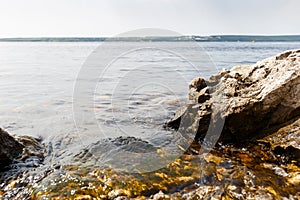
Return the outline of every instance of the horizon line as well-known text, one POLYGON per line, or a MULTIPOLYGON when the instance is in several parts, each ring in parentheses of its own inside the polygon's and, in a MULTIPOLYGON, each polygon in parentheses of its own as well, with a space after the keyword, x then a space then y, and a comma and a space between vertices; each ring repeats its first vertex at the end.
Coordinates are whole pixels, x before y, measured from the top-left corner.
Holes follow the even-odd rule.
POLYGON ((221 34, 203 35, 194 34, 184 35, 180 35, 176 36, 172 35, 168 36, 167 35, 159 36, 161 35, 153 36, 30 36, 6 37, 0 37, 0 39, 21 39, 40 38, 135 38, 154 37, 196 37, 205 37, 224 36, 249 36, 254 37, 252 36, 265 37, 266 37, 287 36, 285 37, 294 36, 300 36, 300 32, 299 34, 221 34))
POLYGON ((188 42, 192 41, 199 42, 300 42, 300 35, 270 35, 272 36, 266 35, 214 35, 206 36, 196 35, 162 36, 154 36, 130 36, 108 37, 18 37, 4 38, 0 38, 0 42, 105 42, 103 41, 112 42, 156 42, 188 42))

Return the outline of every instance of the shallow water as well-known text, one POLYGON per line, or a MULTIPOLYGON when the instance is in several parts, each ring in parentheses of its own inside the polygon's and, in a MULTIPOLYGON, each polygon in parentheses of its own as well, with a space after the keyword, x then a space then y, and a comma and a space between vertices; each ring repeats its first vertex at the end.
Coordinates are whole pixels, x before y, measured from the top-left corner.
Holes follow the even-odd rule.
MULTIPOLYGON (((148 43, 130 43, 126 42, 96 43, 0 43, 0 96, 1 126, 9 132, 18 136, 29 135, 41 138, 46 149, 44 160, 32 157, 26 163, 16 174, 23 173, 23 184, 12 192, 4 182, 1 186, 2 191, 11 191, 4 194, 21 194, 20 190, 24 190, 24 182, 31 183, 33 188, 42 195, 41 188, 34 184, 39 183, 44 183, 38 186, 49 188, 52 183, 55 191, 66 189, 67 185, 57 186, 62 177, 72 173, 81 179, 86 178, 86 185, 94 179, 88 174, 103 169, 110 168, 117 173, 139 172, 148 173, 161 173, 154 170, 163 170, 181 156, 189 144, 180 134, 163 129, 164 122, 171 118, 173 114, 187 99, 188 83, 192 78, 200 76, 208 77, 223 68, 230 68, 235 65, 250 64, 267 57, 272 56, 285 50, 299 48, 300 43, 247 43, 211 42, 207 43, 171 42, 156 42, 154 48, 148 43), (104 54, 97 58, 96 62, 103 62, 115 52, 124 53, 115 59, 103 73, 104 68, 98 67, 93 65, 94 60, 90 56, 92 52, 100 52, 105 50, 104 54), (76 92, 76 83, 86 83, 96 86, 87 97, 93 97, 91 105, 86 99, 81 99, 88 90, 82 90, 74 98, 74 87, 76 92), (115 138, 120 136, 141 138, 141 141, 125 139, 125 144, 107 138, 115 138), (93 74, 82 75, 82 69, 90 66, 93 74), (130 46, 135 51, 128 51, 130 46), (73 102, 77 103, 74 109, 73 102), (53 178, 54 182, 50 183, 53 178)), ((192 179, 177 182, 170 179, 168 184, 179 186, 172 189, 164 185, 156 187, 153 191, 146 186, 143 191, 152 191, 147 194, 154 194, 160 190, 168 191, 183 190, 182 184, 189 183, 186 187, 192 187, 198 178, 195 174, 199 173, 199 164, 197 160, 194 164, 188 160, 193 170, 177 173, 178 177, 192 177, 192 179)), ((140 189, 134 196, 142 194, 140 189)), ((179 164, 184 159, 179 159, 179 164)))
MULTIPOLYGON (((55 135, 64 134, 68 132, 72 132, 74 127, 72 112, 72 99, 74 83, 80 70, 88 57, 101 43, 36 43, 25 42, 21 43, 0 43, 0 66, 1 86, 0 90, 1 104, 0 108, 1 112, 1 126, 10 132, 19 135, 28 135, 41 136, 45 138, 55 135)), ((204 60, 214 67, 203 69, 203 65, 200 68, 201 75, 208 76, 223 68, 230 68, 235 65, 253 63, 266 57, 271 56, 288 49, 294 49, 299 47, 300 43, 250 43, 244 42, 238 43, 220 42, 210 42, 208 43, 198 43, 210 57, 212 61, 204 60)), ((147 65, 149 62, 161 64, 158 60, 163 59, 167 59, 168 55, 164 56, 155 60, 155 52, 144 51, 144 52, 129 55, 127 59, 120 60, 121 65, 115 67, 122 67, 120 71, 127 69, 126 65, 139 66, 147 65)), ((152 106, 156 103, 164 102, 171 107, 176 105, 176 100, 170 98, 169 94, 164 93, 160 90, 140 94, 136 93, 133 100, 137 99, 144 103, 150 99, 154 102, 147 102, 148 106, 152 106), (156 96, 154 92, 158 93, 156 96)), ((183 51, 187 48, 189 53, 197 55, 198 49, 189 49, 192 45, 185 43, 174 44, 178 49, 183 51)), ((106 115, 110 108, 105 99, 97 99, 96 97, 95 102, 100 101, 99 107, 106 107, 98 115, 106 115)), ((185 101, 188 85, 182 86, 178 85, 178 92, 180 100, 185 101)), ((171 77, 168 73, 173 70, 171 65, 159 70, 165 78, 176 79, 176 77, 171 77)), ((112 76, 105 79, 103 77, 103 82, 102 91, 113 81, 112 76)), ((127 44, 114 43, 110 46, 112 51, 115 48, 121 48, 127 44)), ((180 65, 181 63, 176 59, 169 62, 174 65, 180 65)), ((191 79, 200 74, 189 74, 191 79)), ((170 107, 167 114, 174 112, 170 107)), ((109 119, 103 119, 109 123, 109 119)), ((145 67, 149 72, 150 68, 145 67)), ((190 70, 186 67, 186 71, 190 70)))

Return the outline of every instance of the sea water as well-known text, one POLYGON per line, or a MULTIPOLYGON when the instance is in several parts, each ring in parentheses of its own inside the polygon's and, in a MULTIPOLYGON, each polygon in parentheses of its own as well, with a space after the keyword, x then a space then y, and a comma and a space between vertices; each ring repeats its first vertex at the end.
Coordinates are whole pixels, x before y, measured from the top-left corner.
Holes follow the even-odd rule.
POLYGON ((169 140, 170 133, 163 130, 163 124, 172 117, 175 111, 188 100, 188 83, 195 77, 208 77, 224 68, 230 69, 232 66, 252 64, 258 61, 286 50, 300 48, 300 42, 157 42, 33 42, 0 42, 0 126, 13 134, 40 137, 47 143, 64 141, 65 146, 59 148, 66 149, 80 149, 103 138, 112 138, 120 136, 132 136, 145 139, 158 146, 169 140), (84 69, 89 68, 95 62, 95 67, 89 69, 91 74, 85 74, 84 69), (87 81, 92 88, 80 89, 87 81), (101 52, 95 59, 91 58, 94 52, 101 52), (85 96, 85 91, 91 90, 91 94, 85 96))
MULTIPOLYGON (((85 170, 82 174, 82 178, 90 185, 95 178, 84 178, 94 172, 103 169, 106 163, 120 170, 147 172, 158 170, 166 166, 182 155, 182 147, 178 149, 178 144, 182 145, 182 138, 179 133, 163 128, 164 123, 173 117, 175 111, 188 101, 188 84, 194 77, 202 77, 207 78, 224 68, 228 69, 236 65, 248 65, 286 50, 300 48, 300 42, 153 42, 0 42, 0 126, 12 134, 17 136, 28 135, 40 138, 45 148, 45 159, 35 164, 35 157, 24 164, 17 165, 16 170, 12 169, 3 175, 1 189, 7 192, 6 197, 10 198, 17 194, 24 198, 33 194, 31 190, 25 190, 27 184, 39 191, 52 191, 49 195, 60 195, 62 190, 68 190, 60 181, 72 182, 72 175, 80 174, 76 167, 81 167, 85 170), (21 184, 16 184, 14 189, 8 181, 20 173, 23 178, 17 179, 21 184), (71 175, 70 180, 65 177, 71 175)), ((141 181, 146 181, 152 188, 152 183, 147 179, 141 181)), ((186 176, 184 171, 178 176, 186 176)), ((201 169, 195 164, 196 169, 201 169)), ((198 171, 194 170, 197 176, 198 171)))

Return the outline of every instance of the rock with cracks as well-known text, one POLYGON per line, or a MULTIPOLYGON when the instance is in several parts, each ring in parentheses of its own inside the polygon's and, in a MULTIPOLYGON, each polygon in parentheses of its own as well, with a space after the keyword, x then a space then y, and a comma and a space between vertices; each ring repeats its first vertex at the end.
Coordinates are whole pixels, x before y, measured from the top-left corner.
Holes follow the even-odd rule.
POLYGON ((202 140, 210 129, 214 134, 211 136, 220 141, 225 141, 233 143, 260 139, 272 134, 298 119, 300 114, 300 48, 299 50, 287 51, 279 55, 262 60, 253 65, 241 66, 236 66, 229 70, 224 70, 206 80, 199 78, 194 79, 190 84, 189 101, 185 107, 178 111, 173 119, 169 121, 166 125, 180 131, 192 140, 202 140))

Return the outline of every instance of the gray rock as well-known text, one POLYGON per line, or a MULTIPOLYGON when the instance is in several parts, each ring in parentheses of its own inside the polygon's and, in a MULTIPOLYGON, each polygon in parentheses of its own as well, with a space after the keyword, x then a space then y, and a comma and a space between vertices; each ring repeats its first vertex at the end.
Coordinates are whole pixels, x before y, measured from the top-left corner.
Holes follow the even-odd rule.
POLYGON ((11 163, 13 159, 17 158, 18 157, 22 154, 24 146, 22 144, 17 141, 10 135, 5 131, 0 128, 0 169, 1 169, 5 166, 11 163))
POLYGON ((300 114, 300 50, 294 50, 285 52, 276 56, 268 58, 251 65, 234 67, 230 70, 224 70, 206 80, 199 78, 194 79, 190 85, 189 101, 185 108, 182 108, 175 116, 173 120, 167 122, 167 126, 177 129, 192 139, 200 140, 204 138, 208 130, 210 122, 220 119, 225 121, 219 141, 238 142, 262 138, 267 135, 273 133, 274 129, 278 129, 286 125, 288 121, 299 118, 300 114))

